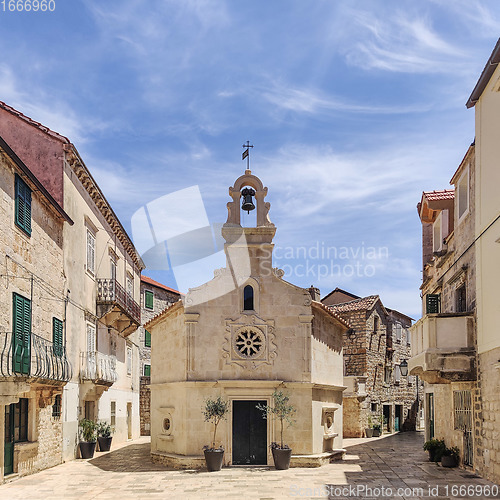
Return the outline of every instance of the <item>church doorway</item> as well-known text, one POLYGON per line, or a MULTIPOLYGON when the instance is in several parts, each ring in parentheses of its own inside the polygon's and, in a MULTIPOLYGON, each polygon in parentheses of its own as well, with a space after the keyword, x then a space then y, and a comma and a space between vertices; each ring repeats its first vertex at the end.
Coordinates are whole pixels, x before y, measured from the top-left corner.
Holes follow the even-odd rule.
POLYGON ((232 465, 267 465, 267 420, 263 418, 263 412, 255 407, 257 404, 266 405, 268 401, 260 400, 233 400, 232 425, 232 465))

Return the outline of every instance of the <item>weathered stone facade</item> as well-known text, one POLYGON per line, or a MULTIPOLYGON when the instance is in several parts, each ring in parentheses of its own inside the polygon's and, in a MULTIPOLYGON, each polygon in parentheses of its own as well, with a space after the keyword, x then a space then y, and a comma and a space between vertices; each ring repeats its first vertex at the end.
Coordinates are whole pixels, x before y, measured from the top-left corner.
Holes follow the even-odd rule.
POLYGON ((84 417, 112 421, 115 443, 139 436, 139 334, 136 330, 140 324, 140 274, 144 266, 131 241, 73 145, 67 139, 0 101, 0 246, 2 253, 2 278, 7 286, 0 288, 0 340, 2 361, 0 368, 0 481, 4 474, 27 474, 78 456, 78 421, 84 417), (27 425, 11 427, 11 416, 20 414, 21 406, 27 425), (63 410, 51 416, 55 407, 63 410))
POLYGON ((344 393, 344 424, 343 428, 345 437, 363 437, 366 429, 382 421, 384 431, 389 432, 396 430, 415 430, 420 402, 422 396, 421 385, 415 377, 403 377, 400 373, 399 364, 404 360, 408 360, 411 348, 408 330, 411 324, 411 318, 394 310, 386 309, 377 295, 361 298, 337 288, 323 299, 323 303, 349 323, 351 328, 343 336, 344 354, 344 384, 348 387, 344 393))
MULTIPOLYGON (((141 278, 141 317, 143 325, 172 304, 180 300, 181 294, 177 291, 170 288, 144 275, 141 278), (146 291, 149 295, 149 302, 146 306, 146 291)), ((141 436, 150 436, 150 376, 146 373, 151 370, 151 345, 146 338, 146 331, 142 325, 139 330, 140 346, 139 350, 140 358, 140 406, 139 410, 140 416, 141 436)))
POLYGON ((70 375, 71 366, 67 363, 66 353, 62 348, 59 356, 54 355, 53 332, 53 318, 63 321, 65 316, 64 293, 65 279, 63 269, 63 225, 70 222, 69 218, 27 167, 4 141, 0 139, 0 224, 1 272, 3 286, 0 287, 0 386, 0 483, 4 476, 4 472, 25 475, 62 462, 62 427, 60 421, 52 418, 52 406, 56 395, 60 395, 70 375), (16 185, 21 181, 29 188, 31 201, 29 211, 30 227, 24 231, 16 221, 17 201, 16 185), (27 333, 27 343, 19 339, 13 323, 14 310, 18 311, 15 297, 22 297, 29 309, 30 327, 27 333), (20 431, 13 420, 21 397, 27 404, 27 428, 22 439, 16 441, 13 434, 20 431), (19 351, 26 365, 16 366, 19 351))
POLYGON ((421 202, 417 206, 423 227, 423 250, 424 260, 422 292, 423 302, 423 317, 412 327, 413 343, 412 357, 409 363, 410 373, 421 376, 425 381, 425 404, 426 438, 436 437, 445 440, 447 447, 455 446, 459 448, 463 465, 471 466, 483 453, 479 432, 481 413, 481 395, 478 389, 477 378, 476 284, 476 254, 474 245, 475 221, 475 148, 472 144, 451 180, 455 189, 423 193, 421 202), (466 192, 459 192, 466 188, 466 192))
POLYGON ((152 407, 151 448, 153 460, 181 467, 204 466, 203 447, 210 442, 211 426, 204 421, 201 411, 205 398, 221 396, 230 402, 231 411, 227 419, 220 422, 216 445, 223 444, 225 451, 224 463, 267 465, 273 462, 269 444, 280 439, 278 422, 263 419, 262 414, 256 411, 256 403, 270 404, 274 390, 284 390, 297 410, 294 416, 296 422, 292 430, 285 429, 285 441, 292 449, 292 465, 319 465, 334 456, 342 454, 342 337, 348 326, 342 319, 313 298, 311 291, 293 285, 282 280, 283 272, 272 268, 272 242, 276 229, 267 216, 271 204, 264 201, 268 190, 248 169, 229 190, 232 201, 228 205, 228 219, 222 229, 228 266, 215 271, 213 280, 189 291, 184 300, 173 305, 145 325, 152 333, 152 380, 151 387, 152 407), (257 227, 242 227, 240 223, 241 190, 248 185, 255 191, 257 227), (245 423, 245 418, 251 419, 251 426, 245 423))

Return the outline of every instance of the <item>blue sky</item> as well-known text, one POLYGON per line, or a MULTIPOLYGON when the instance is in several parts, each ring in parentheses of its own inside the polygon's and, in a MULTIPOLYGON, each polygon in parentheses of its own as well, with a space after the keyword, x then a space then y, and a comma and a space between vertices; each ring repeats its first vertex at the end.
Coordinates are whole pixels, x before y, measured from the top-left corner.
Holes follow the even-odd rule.
MULTIPOLYGON (((322 0, 227 1, 163 0, 56 0, 55 12, 0 12, 0 99, 72 140, 126 228, 131 231, 131 217, 139 208, 166 194, 198 184, 210 223, 225 222, 229 187, 244 170, 240 147, 248 138, 254 146, 251 156, 252 171, 269 187, 270 217, 276 225, 277 265, 286 268, 288 280, 301 286, 319 285, 323 295, 337 285, 359 295, 380 294, 385 305, 415 317, 420 317, 421 229, 415 206, 423 190, 444 189, 474 137, 474 112, 464 106, 499 35, 500 2, 463 0, 322 0), (321 256, 320 248, 335 248, 336 258, 321 256)), ((145 271, 148 275, 176 287, 175 272, 145 271)))

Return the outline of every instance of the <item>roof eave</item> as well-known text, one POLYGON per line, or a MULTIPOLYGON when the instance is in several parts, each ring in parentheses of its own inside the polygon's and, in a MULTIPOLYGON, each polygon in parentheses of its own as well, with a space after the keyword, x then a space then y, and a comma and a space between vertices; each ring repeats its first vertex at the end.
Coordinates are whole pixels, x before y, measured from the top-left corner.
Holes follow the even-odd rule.
POLYGON ((469 98, 466 103, 466 107, 469 108, 473 107, 478 101, 492 76, 495 71, 497 66, 500 61, 500 38, 499 38, 492 53, 489 58, 469 98))

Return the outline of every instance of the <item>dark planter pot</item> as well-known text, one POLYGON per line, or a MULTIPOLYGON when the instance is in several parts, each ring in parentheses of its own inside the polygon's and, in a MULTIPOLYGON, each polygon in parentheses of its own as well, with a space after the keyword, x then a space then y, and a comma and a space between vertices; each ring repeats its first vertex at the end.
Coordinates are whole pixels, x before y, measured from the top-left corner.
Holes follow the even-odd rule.
POLYGON ((374 427, 373 432, 373 437, 380 437, 381 433, 381 429, 375 429, 374 427))
POLYGON ((435 450, 428 450, 429 456, 429 461, 434 462, 435 460, 435 450))
POLYGON ((110 451, 110 450, 112 439, 111 435, 110 437, 99 437, 97 438, 99 446, 99 451, 103 452, 106 451, 110 451))
POLYGON ((206 462, 207 470, 210 472, 216 471, 220 471, 222 467, 223 460, 224 454, 224 450, 204 450, 204 453, 206 462))
POLYGON ((371 428, 366 428, 365 430, 365 434, 367 438, 369 438, 373 437, 373 429, 371 428))
POLYGON ((458 465, 458 461, 456 457, 452 456, 442 456, 441 459, 441 465, 444 467, 452 468, 453 467, 457 467, 458 465))
POLYGON ((95 450, 96 446, 96 442, 80 442, 79 445, 81 458, 84 459, 89 459, 93 457, 94 455, 95 450))
POLYGON ((272 451, 274 463, 277 470, 285 470, 289 468, 292 451, 291 449, 285 449, 273 448, 272 451))

